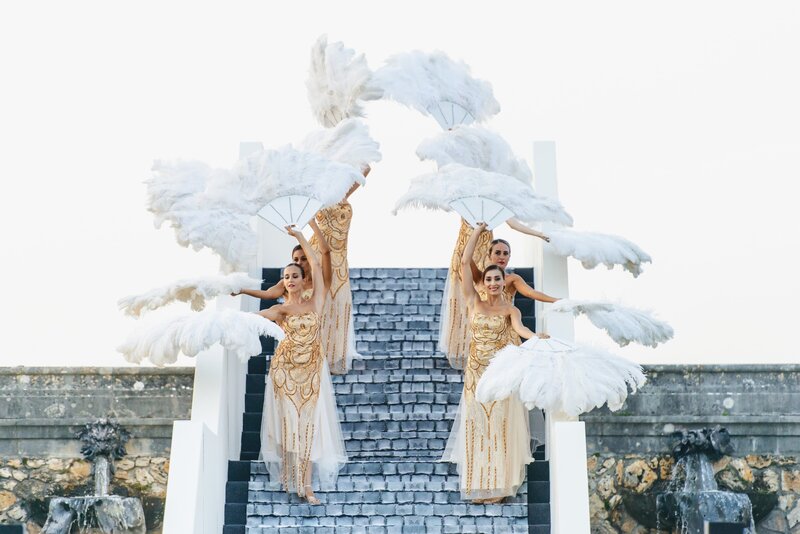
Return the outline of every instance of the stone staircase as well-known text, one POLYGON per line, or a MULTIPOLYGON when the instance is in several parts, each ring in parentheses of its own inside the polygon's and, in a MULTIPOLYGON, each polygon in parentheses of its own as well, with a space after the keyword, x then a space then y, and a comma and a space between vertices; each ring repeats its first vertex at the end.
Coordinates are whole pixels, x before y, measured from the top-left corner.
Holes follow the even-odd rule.
MULTIPOLYGON (((528 467, 528 480, 515 497, 497 505, 476 505, 461 500, 455 465, 439 463, 462 391, 462 374, 450 368, 445 357, 434 352, 439 326, 438 313, 447 269, 351 269, 355 317, 356 345, 364 359, 355 361, 349 375, 332 377, 349 460, 337 480, 336 491, 316 493, 322 504, 313 507, 284 492, 270 489, 264 464, 254 461, 258 456, 264 385, 269 357, 274 348, 271 341, 264 341, 264 355, 253 357, 249 363, 240 461, 229 462, 224 534, 273 532, 346 533, 511 532, 541 534, 549 532, 549 472, 547 462, 537 461, 528 467)), ((520 298, 517 303, 528 326, 534 327, 533 302, 520 298)), ((279 269, 264 269, 265 287, 278 280, 279 269)), ((531 268, 516 271, 529 281, 533 277, 531 268)), ((543 449, 535 453, 537 460, 544 460, 543 449)), ((262 301, 262 308, 273 304, 262 301)))

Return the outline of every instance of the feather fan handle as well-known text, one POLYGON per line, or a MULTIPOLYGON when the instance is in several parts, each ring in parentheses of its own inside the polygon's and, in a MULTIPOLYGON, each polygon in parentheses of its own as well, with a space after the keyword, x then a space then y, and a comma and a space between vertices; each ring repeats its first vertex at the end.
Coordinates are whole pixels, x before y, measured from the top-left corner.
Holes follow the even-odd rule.
POLYGON ((477 125, 465 126, 461 125, 425 140, 418 146, 416 153, 421 160, 431 160, 436 162, 439 167, 454 163, 512 176, 527 184, 531 183, 532 175, 531 171, 525 160, 516 157, 508 143, 498 134, 484 127, 477 125))
POLYGON ((391 99, 427 115, 443 114, 437 120, 455 124, 473 119, 479 123, 500 112, 500 106, 493 94, 491 83, 472 77, 468 64, 454 61, 442 52, 425 53, 420 51, 413 51, 392 56, 388 58, 385 65, 374 72, 374 82, 383 92, 385 98, 391 99), (448 106, 459 109, 450 119, 444 117, 453 112, 448 106), (443 104, 446 109, 442 111, 443 104))
POLYGON ((660 343, 664 343, 672 339, 674 332, 672 327, 664 321, 657 319, 653 314, 649 312, 604 301, 586 301, 565 299, 558 301, 551 306, 549 312, 560 313, 571 313, 575 316, 583 314, 597 327, 605 331, 614 342, 621 346, 625 346, 632 342, 655 348, 660 343))
POLYGON ((146 320, 135 328, 124 343, 117 348, 129 362, 140 363, 147 360, 158 366, 176 362, 179 352, 191 357, 218 343, 241 359, 245 359, 261 352, 260 336, 267 336, 279 340, 283 339, 284 333, 278 325, 257 314, 232 310, 210 311, 197 312, 162 320, 146 320))
POLYGON ((363 113, 361 102, 380 98, 381 93, 372 83, 372 73, 363 54, 356 54, 354 50, 346 47, 341 42, 327 43, 327 37, 323 34, 312 47, 309 74, 306 84, 310 106, 315 117, 324 127, 332 127, 348 117, 362 117, 363 113))
POLYGON ((572 224, 572 218, 558 201, 551 198, 536 194, 531 186, 507 175, 464 166, 459 164, 450 164, 440 168, 438 172, 418 176, 411 181, 408 192, 397 201, 393 213, 409 207, 422 207, 451 211, 449 204, 455 200, 466 197, 483 197, 495 201, 509 210, 523 223, 552 222, 568 225, 572 224))
POLYGON ((236 272, 226 275, 221 275, 182 279, 171 284, 157 288, 141 294, 124 297, 118 301, 119 308, 127 315, 138 317, 146 310, 153 310, 167 305, 175 301, 189 302, 193 311, 203 311, 207 300, 222 295, 239 292, 243 289, 261 289, 261 280, 252 278, 246 273, 236 272))
POLYGON ((557 229, 547 232, 551 239, 550 245, 557 254, 563 256, 570 256, 579 260, 585 269, 592 269, 601 264, 611 269, 616 265, 620 265, 635 277, 642 273, 642 264, 652 262, 651 257, 634 243, 622 237, 610 234, 577 231, 569 229, 557 229))
POLYGON ((368 166, 381 160, 380 144, 370 136, 368 127, 364 122, 358 119, 345 119, 333 127, 319 130, 311 133, 296 145, 302 150, 319 154, 331 160, 352 166, 362 171, 368 166))

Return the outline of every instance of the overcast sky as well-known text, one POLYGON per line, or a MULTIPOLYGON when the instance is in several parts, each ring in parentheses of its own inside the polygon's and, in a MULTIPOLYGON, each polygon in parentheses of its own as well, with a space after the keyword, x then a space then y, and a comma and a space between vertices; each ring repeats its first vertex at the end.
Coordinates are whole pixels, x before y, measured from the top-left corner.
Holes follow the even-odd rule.
MULTIPOLYGON (((560 196, 579 228, 621 234, 640 244, 655 260, 636 281, 622 271, 587 270, 570 263, 571 297, 603 297, 654 310, 676 328, 675 340, 656 350, 631 347, 618 352, 643 362, 679 363, 800 362, 794 330, 798 324, 800 236, 797 214, 800 167, 800 5, 792 2, 456 2, 132 2, 30 2, 0 5, 0 226, 2 233, 2 340, 0 365, 123 365, 115 349, 134 323, 117 312, 116 299, 185 276, 216 273, 218 262, 211 254, 180 248, 168 228, 156 231, 144 206, 144 180, 154 159, 197 159, 226 168, 235 162, 240 141, 261 141, 268 147, 282 146, 315 128, 304 87, 310 46, 321 33, 365 53, 374 69, 392 52, 439 49, 470 64, 475 76, 491 81, 503 111, 489 122, 530 163, 534 140, 556 141, 560 196)), ((372 134, 382 145, 384 161, 376 166, 365 189, 355 194, 350 260, 352 266, 446 266, 459 223, 453 214, 388 213, 410 178, 430 168, 415 158, 415 146, 440 128, 433 120, 388 101, 367 106, 372 134)), ((608 345, 584 319, 577 319, 577 338, 608 345)), ((511 263, 521 267, 524 255, 517 246, 511 263)))

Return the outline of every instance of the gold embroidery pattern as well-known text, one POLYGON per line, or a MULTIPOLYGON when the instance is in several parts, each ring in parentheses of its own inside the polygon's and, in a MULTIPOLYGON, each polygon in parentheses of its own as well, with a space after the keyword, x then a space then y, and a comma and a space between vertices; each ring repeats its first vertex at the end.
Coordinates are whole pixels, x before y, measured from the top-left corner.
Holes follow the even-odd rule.
POLYGON ((478 381, 497 351, 511 342, 513 330, 508 317, 497 315, 486 315, 475 311, 472 316, 471 327, 472 334, 469 354, 464 374, 464 381, 462 414, 466 432, 464 458, 466 465, 461 470, 461 491, 464 496, 471 499, 500 497, 512 494, 521 482, 519 467, 512 465, 513 461, 508 458, 508 429, 511 418, 509 399, 484 404, 475 400, 475 391, 478 381))
MULTIPOLYGON (((352 296, 350 288, 349 268, 347 258, 348 235, 352 218, 352 207, 346 200, 318 212, 315 220, 331 249, 332 278, 330 292, 326 298, 322 316, 322 349, 328 361, 331 374, 346 374, 349 366, 347 358, 350 314, 352 306, 352 296)), ((319 253, 319 246, 315 235, 309 241, 313 249, 319 253)))
POLYGON ((314 434, 314 415, 320 391, 320 376, 323 360, 321 354, 319 339, 319 317, 314 311, 299 315, 287 316, 281 326, 287 335, 278 345, 270 363, 269 375, 272 382, 276 404, 281 417, 281 480, 286 491, 295 490, 300 495, 304 495, 303 483, 306 470, 310 468, 310 457, 314 434))
MULTIPOLYGON (((461 258, 467 242, 473 229, 462 219, 448 274, 450 287, 448 297, 449 315, 446 319, 450 322, 444 328, 447 345, 447 356, 451 366, 458 369, 464 368, 469 349, 469 313, 461 291, 461 258)), ((472 257, 479 269, 483 269, 488 259, 489 246, 493 238, 492 232, 488 231, 481 234, 472 257)))

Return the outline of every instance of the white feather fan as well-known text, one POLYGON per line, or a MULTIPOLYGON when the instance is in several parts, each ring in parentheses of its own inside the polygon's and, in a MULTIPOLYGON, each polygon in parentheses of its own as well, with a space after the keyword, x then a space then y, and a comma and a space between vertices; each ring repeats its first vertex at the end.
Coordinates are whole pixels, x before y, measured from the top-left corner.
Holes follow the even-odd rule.
POLYGON ((454 163, 512 176, 525 183, 530 183, 532 178, 531 170, 524 159, 517 158, 508 143, 498 134, 484 127, 477 125, 458 126, 449 131, 445 131, 425 140, 417 147, 416 154, 422 160, 434 160, 439 167, 454 163))
POLYGON ((659 344, 672 339, 674 332, 671 326, 666 322, 656 319, 651 313, 641 310, 603 301, 592 301, 563 299, 556 302, 550 307, 549 312, 562 313, 571 313, 575 316, 583 314, 597 327, 606 331, 609 336, 620 346, 625 346, 632 342, 655 348, 659 344))
POLYGON ((341 201, 354 183, 364 184, 364 178, 357 168, 350 165, 333 161, 319 154, 306 151, 299 151, 289 146, 280 149, 259 151, 240 161, 237 170, 238 184, 250 206, 254 207, 251 214, 255 213, 271 200, 280 197, 294 195, 306 196, 318 199, 325 208, 341 201))
POLYGON ((262 351, 259 336, 269 336, 281 341, 285 334, 276 324, 257 314, 233 310, 207 310, 197 313, 190 313, 167 320, 145 320, 137 325, 126 341, 117 350, 122 353, 126 360, 133 363, 140 363, 146 359, 158 366, 176 362, 179 351, 191 357, 215 344, 220 344, 243 360, 262 351))
POLYGON ((505 398, 516 393, 528 409, 540 408, 548 411, 576 416, 606 404, 613 411, 620 409, 628 395, 628 388, 634 393, 645 384, 646 379, 639 364, 598 349, 567 343, 557 339, 545 339, 534 338, 519 346, 509 345, 497 352, 477 384, 476 397, 480 402, 489 402, 505 398))
POLYGON ((306 82, 309 100, 314 116, 325 127, 332 127, 348 117, 360 117, 364 115, 360 101, 379 99, 382 92, 371 84, 372 74, 362 53, 357 55, 355 51, 345 47, 342 42, 327 43, 327 37, 323 34, 312 47, 309 76, 306 82))
POLYGON ((635 277, 642 273, 642 263, 651 263, 651 257, 633 242, 616 235, 561 229, 549 230, 550 244, 557 255, 570 256, 579 260, 585 269, 591 269, 601 264, 606 265, 610 270, 615 265, 620 265, 635 277))
POLYGON ((141 294, 124 297, 118 301, 119 308, 127 315, 138 317, 143 311, 156 309, 176 301, 189 302, 192 310, 199 311, 204 309, 207 300, 216 296, 239 292, 243 289, 261 289, 261 280, 252 278, 246 273, 236 272, 226 275, 218 275, 183 279, 166 286, 160 287, 141 294))
POLYGON ((245 201, 240 195, 241 191, 236 188, 225 189, 213 188, 216 182, 229 182, 232 178, 230 171, 215 170, 200 162, 182 162, 168 163, 156 161, 153 167, 153 177, 145 182, 147 189, 147 207, 155 216, 155 227, 159 227, 168 220, 175 231, 178 243, 185 247, 190 246, 196 250, 206 247, 218 254, 233 269, 246 269, 257 253, 257 237, 249 225, 251 215, 244 209, 245 201))
POLYGON ((450 211, 450 202, 465 197, 484 197, 499 203, 511 211, 517 219, 529 224, 546 221, 567 225, 572 225, 572 218, 557 200, 536 194, 531 186, 507 175, 486 171, 457 164, 450 164, 440 168, 438 172, 422 175, 412 180, 408 192, 397 201, 393 213, 408 207, 420 207, 450 211))
POLYGON ((490 83, 472 77, 469 67, 463 62, 455 62, 442 52, 425 53, 420 51, 413 51, 392 56, 388 58, 385 65, 375 71, 373 81, 383 92, 385 97, 434 117, 445 130, 459 124, 468 124, 474 121, 481 122, 500 112, 500 105, 494 97, 490 83))
POLYGON ((320 154, 328 159, 353 166, 362 171, 371 164, 380 161, 382 157, 379 143, 371 138, 367 125, 359 119, 344 119, 334 127, 319 130, 311 133, 296 145, 299 149, 320 154))

